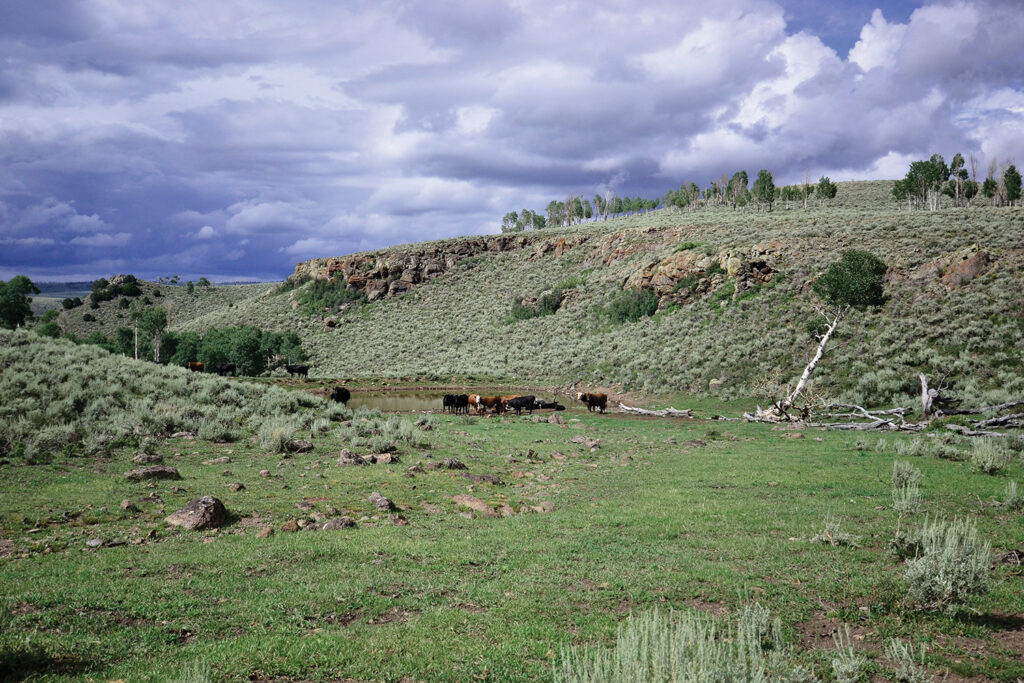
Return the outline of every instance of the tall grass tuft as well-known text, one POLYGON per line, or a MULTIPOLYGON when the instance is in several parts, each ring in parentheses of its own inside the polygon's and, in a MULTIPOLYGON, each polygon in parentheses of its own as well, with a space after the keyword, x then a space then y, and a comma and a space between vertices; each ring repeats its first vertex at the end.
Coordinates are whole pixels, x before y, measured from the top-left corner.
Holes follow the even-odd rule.
POLYGON ((1016 481, 1012 480, 1007 483, 1006 493, 1002 504, 1012 510, 1019 510, 1024 509, 1024 498, 1018 492, 1016 481))
POLYGON ((297 426, 293 420, 285 417, 277 417, 269 420, 259 428, 257 437, 260 448, 264 451, 270 453, 282 453, 286 451, 288 442, 294 437, 297 426))
POLYGON ((615 647, 609 651, 571 648, 562 652, 561 661, 555 666, 554 679, 557 683, 623 683, 637 681, 762 681, 782 678, 796 680, 808 678, 808 673, 794 663, 790 651, 782 645, 780 622, 772 618, 767 609, 756 603, 745 607, 734 623, 721 624, 708 616, 692 612, 666 614, 655 611, 632 617, 619 628, 615 647))
POLYGON ((852 646, 849 627, 844 625, 844 631, 838 631, 832 635, 836 648, 831 660, 833 674, 837 683, 857 683, 865 678, 866 659, 856 653, 852 646))
POLYGON ((925 647, 921 645, 918 658, 915 659, 913 646, 899 639, 893 639, 887 643, 885 647, 886 655, 893 661, 895 678, 898 683, 929 683, 935 679, 928 672, 924 665, 925 647))
POLYGON ((892 490, 893 507, 901 518, 905 515, 916 513, 920 510, 921 498, 919 483, 921 476, 921 471, 904 461, 893 461, 892 490))
POLYGON ((851 534, 842 530, 841 525, 841 521, 829 515, 824 519, 824 528, 815 535, 811 540, 812 543, 826 543, 834 547, 842 546, 854 548, 858 547, 859 541, 859 537, 851 534))
POLYGON ((953 613, 973 596, 985 594, 989 589, 989 579, 991 556, 990 545, 978 539, 975 522, 967 519, 956 519, 948 522, 937 519, 933 522, 925 521, 920 533, 920 550, 913 559, 908 559, 904 579, 906 586, 906 603, 914 610, 941 610, 948 613, 953 613))

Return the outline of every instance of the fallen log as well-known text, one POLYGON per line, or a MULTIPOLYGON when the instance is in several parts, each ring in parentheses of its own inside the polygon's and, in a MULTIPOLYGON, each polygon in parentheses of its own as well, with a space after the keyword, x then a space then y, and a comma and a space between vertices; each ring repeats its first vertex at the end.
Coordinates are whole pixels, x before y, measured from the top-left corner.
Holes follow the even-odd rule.
POLYGON ((946 427, 949 430, 965 436, 982 436, 987 437, 1004 436, 1004 434, 998 432, 979 430, 973 430, 965 426, 956 424, 947 424, 946 427))
POLYGON ((1019 427, 1024 426, 1024 413, 1015 413, 982 420, 971 420, 972 425, 978 428, 999 427, 1019 427))
POLYGON ((977 414, 991 412, 995 412, 1024 405, 1024 400, 1019 400, 1000 404, 975 408, 964 409, 946 410, 941 411, 943 415, 954 415, 977 414))
POLYGON ((681 410, 669 407, 661 410, 650 410, 632 407, 626 405, 620 402, 618 405, 619 409, 626 413, 662 417, 677 417, 694 418, 692 409, 685 409, 681 410))

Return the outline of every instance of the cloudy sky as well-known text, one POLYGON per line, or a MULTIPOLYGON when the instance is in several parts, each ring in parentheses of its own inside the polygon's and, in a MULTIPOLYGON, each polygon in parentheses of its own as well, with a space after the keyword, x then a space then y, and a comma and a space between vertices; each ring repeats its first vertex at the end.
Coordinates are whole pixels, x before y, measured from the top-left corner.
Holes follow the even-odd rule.
POLYGON ((37 280, 89 279, 124 272, 150 277, 281 280, 303 259, 461 234, 495 232, 505 211, 543 207, 570 192, 658 195, 691 180, 703 185, 724 172, 769 168, 779 183, 825 174, 835 179, 901 178, 910 159, 975 152, 984 172, 991 159, 1024 161, 1024 7, 1019 0, 718 0, 490 0, 217 0, 3 0, 0 4, 0 279, 22 272, 37 280))

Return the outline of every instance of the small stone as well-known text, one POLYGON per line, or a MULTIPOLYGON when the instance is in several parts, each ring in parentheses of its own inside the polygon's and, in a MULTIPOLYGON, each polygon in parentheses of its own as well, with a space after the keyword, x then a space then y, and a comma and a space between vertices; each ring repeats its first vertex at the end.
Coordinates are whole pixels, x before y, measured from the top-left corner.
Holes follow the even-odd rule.
POLYGON ((170 438, 179 438, 189 440, 195 439, 195 433, 188 431, 179 431, 181 432, 176 432, 170 435, 170 438))
POLYGON ((295 504, 297 508, 304 512, 309 512, 315 507, 314 503, 307 501, 301 501, 295 504))
POLYGON ((531 508, 538 513, 546 513, 551 512, 554 508, 554 504, 550 501, 544 501, 531 508))
POLYGON ((441 461, 441 466, 447 469, 454 470, 464 470, 468 469, 466 465, 457 458, 447 458, 441 461))
POLYGON ((245 489, 245 485, 240 482, 234 482, 228 485, 229 490, 236 492, 240 491, 245 489))
POLYGON ((230 463, 231 459, 227 456, 223 456, 204 461, 203 463, 204 465, 225 464, 230 463))
POLYGON ((285 532, 295 532, 299 531, 300 527, 296 520, 291 520, 282 525, 281 530, 285 532))
POLYGON ((294 453, 306 453, 312 451, 314 447, 313 443, 307 440, 296 439, 288 442, 287 445, 288 450, 294 453))
POLYGON ((163 461, 162 456, 153 454, 147 454, 141 453, 133 456, 133 462, 137 464, 147 464, 160 463, 163 461))
POLYGON ((380 511, 385 512, 394 508, 393 502, 378 492, 372 492, 369 497, 369 502, 373 504, 380 511))
POLYGON ((206 496, 194 499, 181 509, 168 516, 165 520, 168 524, 179 526, 189 530, 200 530, 220 527, 226 519, 226 509, 222 502, 212 496, 206 496))
POLYGON ((556 413, 549 416, 547 420, 549 424, 565 425, 566 423, 564 418, 560 415, 556 413))
POLYGON ((97 538, 86 541, 85 545, 90 548, 98 548, 104 546, 104 540, 97 538))
POLYGON ((350 517, 346 516, 340 517, 329 520, 322 525, 321 529, 325 531, 342 529, 347 528, 354 528, 356 525, 355 521, 350 517))
POLYGON ((175 468, 167 466, 153 466, 131 470, 124 475, 126 479, 138 481, 149 479, 181 479, 181 476, 175 468))
POLYGON ((300 529, 305 529, 311 525, 310 521, 305 519, 299 519, 295 521, 297 525, 300 529))
POLYGON ((266 478, 271 476, 271 474, 269 470, 264 469, 259 471, 259 476, 264 477, 266 478))
POLYGON ((138 512, 139 508, 129 499, 123 499, 119 505, 120 509, 131 512, 138 512))

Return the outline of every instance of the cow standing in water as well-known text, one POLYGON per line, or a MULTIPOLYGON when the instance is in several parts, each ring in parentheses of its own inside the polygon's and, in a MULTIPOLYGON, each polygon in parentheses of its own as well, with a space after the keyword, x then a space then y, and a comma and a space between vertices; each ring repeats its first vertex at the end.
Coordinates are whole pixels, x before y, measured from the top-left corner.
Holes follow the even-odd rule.
POLYGON ((350 391, 343 387, 334 387, 330 392, 329 396, 332 401, 339 402, 345 404, 350 400, 351 396, 350 391))

